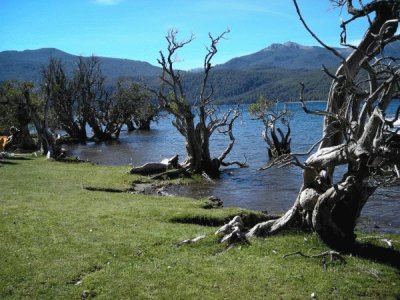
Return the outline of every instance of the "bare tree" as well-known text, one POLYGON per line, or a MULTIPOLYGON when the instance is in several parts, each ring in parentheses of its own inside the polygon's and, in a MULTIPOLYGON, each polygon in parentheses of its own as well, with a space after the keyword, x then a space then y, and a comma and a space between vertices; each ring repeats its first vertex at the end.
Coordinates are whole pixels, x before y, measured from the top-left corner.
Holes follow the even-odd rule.
POLYGON ((290 144, 291 140, 290 135, 291 131, 290 126, 290 120, 292 119, 293 113, 287 109, 287 105, 284 105, 283 109, 278 109, 278 101, 269 100, 262 96, 260 96, 257 101, 258 102, 249 105, 249 112, 251 116, 262 121, 264 125, 263 137, 268 146, 268 154, 269 158, 277 158, 285 154, 289 154, 291 151, 290 144))
POLYGON ((172 114, 175 118, 173 124, 184 137, 186 141, 186 147, 187 157, 183 165, 189 171, 195 173, 200 173, 204 172, 212 177, 218 177, 221 165, 225 166, 227 165, 236 164, 243 167, 246 164, 238 162, 225 162, 225 159, 233 147, 235 140, 232 131, 234 122, 239 116, 239 111, 236 109, 232 109, 219 116, 216 113, 216 108, 212 105, 213 99, 213 87, 209 85, 208 81, 212 65, 211 63, 212 59, 217 52, 217 44, 230 30, 225 31, 216 38, 209 34, 210 44, 204 59, 203 70, 203 75, 198 99, 191 102, 186 96, 182 81, 182 74, 174 68, 175 56, 178 50, 188 44, 194 39, 193 35, 188 39, 184 41, 177 41, 177 30, 170 30, 166 36, 168 53, 166 55, 160 50, 160 58, 158 61, 162 68, 162 72, 161 79, 163 86, 157 93, 162 108, 172 114), (218 158, 211 158, 210 151, 210 137, 216 130, 229 136, 230 142, 227 147, 218 158))
POLYGON ((263 236, 270 235, 291 227, 302 228, 315 231, 323 241, 332 247, 340 249, 349 249, 354 245, 355 239, 354 228, 361 211, 371 194, 381 185, 400 184, 400 134, 392 128, 395 121, 399 119, 400 108, 389 118, 387 110, 392 100, 399 97, 400 70, 397 57, 386 57, 384 50, 387 45, 399 39, 396 33, 399 21, 400 5, 399 0, 373 0, 366 4, 359 3, 360 7, 356 8, 351 0, 332 1, 337 5, 346 7, 351 19, 342 22, 341 44, 351 47, 354 51, 346 58, 341 56, 338 51, 324 44, 311 30, 303 19, 296 0, 293 1, 300 19, 309 32, 327 49, 343 61, 334 75, 325 70, 332 79, 326 111, 313 111, 308 109, 303 98, 303 85, 301 89, 301 98, 304 110, 308 113, 324 116, 324 129, 322 138, 310 150, 319 145, 318 150, 301 163, 297 154, 289 154, 272 163, 280 165, 295 164, 303 168, 303 184, 293 206, 280 218, 258 224, 249 230, 246 236, 263 236), (363 17, 368 19, 368 27, 362 40, 358 46, 347 45, 346 29, 353 21, 363 17), (347 172, 335 183, 334 176, 335 168, 340 165, 347 166, 347 172))
POLYGON ((100 62, 97 57, 93 56, 88 58, 79 57, 77 68, 74 73, 74 96, 77 102, 77 115, 81 122, 89 124, 93 132, 93 138, 97 139, 101 141, 108 140, 113 138, 114 130, 118 130, 112 126, 107 126, 107 114, 110 104, 109 96, 105 89, 105 78, 102 73, 100 66, 100 62))

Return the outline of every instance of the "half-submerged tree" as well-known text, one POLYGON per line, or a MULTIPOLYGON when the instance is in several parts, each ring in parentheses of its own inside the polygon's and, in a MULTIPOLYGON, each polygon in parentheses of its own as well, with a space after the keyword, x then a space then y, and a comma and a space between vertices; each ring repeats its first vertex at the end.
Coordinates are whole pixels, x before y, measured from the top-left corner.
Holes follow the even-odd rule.
POLYGON ((210 42, 211 42, 204 59, 203 70, 203 76, 198 97, 198 99, 187 99, 184 88, 183 89, 182 74, 176 70, 174 64, 177 51, 192 41, 195 37, 191 36, 188 40, 182 41, 177 41, 177 30, 170 30, 166 36, 168 53, 166 55, 160 50, 160 58, 158 61, 162 68, 162 72, 161 79, 163 86, 157 94, 162 108, 173 115, 175 118, 173 124, 184 137, 186 142, 186 147, 187 157, 182 166, 191 173, 196 173, 200 174, 204 172, 211 177, 218 177, 220 173, 220 166, 224 166, 236 164, 242 167, 246 164, 239 162, 225 162, 225 159, 230 152, 234 144, 235 140, 232 131, 234 122, 239 116, 239 110, 231 109, 219 117, 216 113, 216 108, 212 105, 213 101, 213 88, 208 81, 211 69, 212 69, 211 60, 217 52, 217 44, 229 31, 225 31, 216 38, 209 34, 210 42), (210 137, 216 130, 229 136, 230 141, 227 147, 219 157, 215 158, 211 158, 210 151, 210 137))
POLYGON ((150 130, 150 124, 157 118, 158 112, 156 105, 152 101, 149 91, 145 88, 137 83, 125 79, 120 79, 117 83, 117 87, 112 97, 114 98, 116 111, 120 115, 120 119, 127 125, 129 131, 135 130, 135 125, 138 130, 150 130))
POLYGON ((290 144, 291 140, 290 135, 291 131, 290 126, 290 121, 292 117, 292 112, 288 110, 287 105, 284 105, 282 110, 278 110, 278 102, 276 101, 269 100, 262 96, 260 96, 256 103, 249 104, 249 112, 251 116, 262 121, 264 125, 263 137, 268 146, 268 154, 269 158, 277 158, 285 154, 289 154, 291 151, 290 144))
POLYGON ((105 78, 102 73, 99 60, 94 55, 88 58, 79 57, 77 64, 72 76, 68 77, 60 59, 50 59, 49 64, 42 70, 42 86, 43 94, 50 104, 51 111, 54 116, 55 127, 64 130, 73 141, 85 142, 87 138, 87 125, 92 128, 94 139, 100 141, 115 139, 119 137, 123 125, 127 124, 129 129, 133 129, 133 121, 139 129, 150 129, 150 123, 156 115, 155 105, 152 104, 148 91, 138 84, 121 80, 117 82, 117 86, 112 95, 105 90, 105 78))
POLYGON ((336 56, 340 57, 342 62, 335 74, 329 74, 333 78, 330 90, 326 111, 309 111, 303 100, 303 106, 306 112, 324 116, 324 125, 323 138, 313 146, 319 145, 318 150, 301 163, 295 154, 290 154, 274 162, 281 165, 293 163, 303 168, 303 184, 294 205, 280 218, 258 224, 249 230, 246 236, 267 236, 291 227, 302 228, 315 231, 324 242, 336 249, 351 249, 355 242, 354 229, 362 208, 376 188, 384 184, 398 184, 400 180, 400 135, 392 128, 395 121, 399 119, 400 111, 399 106, 391 116, 386 112, 392 100, 399 97, 400 71, 397 58, 385 56, 384 49, 391 43, 399 39, 396 31, 398 27, 400 12, 400 2, 396 0, 375 0, 363 5, 361 1, 355 6, 351 0, 331 1, 340 6, 345 6, 351 17, 342 23, 341 43, 346 46, 346 29, 354 21, 363 17, 367 18, 369 25, 364 36, 358 46, 350 46, 354 51, 346 58, 341 56, 336 50, 325 45, 309 28, 302 18, 297 2, 293 0, 301 21, 313 36, 336 56), (334 174, 335 168, 340 165, 347 167, 346 173, 335 183, 334 174))
POLYGON ((86 128, 87 120, 81 112, 83 103, 77 101, 74 81, 66 75, 65 68, 61 61, 62 60, 52 58, 42 72, 42 89, 45 97, 50 101, 52 110, 58 127, 66 132, 70 138, 74 139, 80 142, 85 142, 87 138, 86 128))
POLYGON ((100 62, 98 58, 94 56, 87 58, 79 57, 77 67, 74 73, 74 91, 76 100, 79 108, 78 113, 81 119, 91 127, 93 134, 93 138, 99 141, 104 141, 113 139, 118 137, 120 129, 119 124, 115 123, 114 115, 110 112, 113 103, 105 89, 105 78, 100 67, 100 62))

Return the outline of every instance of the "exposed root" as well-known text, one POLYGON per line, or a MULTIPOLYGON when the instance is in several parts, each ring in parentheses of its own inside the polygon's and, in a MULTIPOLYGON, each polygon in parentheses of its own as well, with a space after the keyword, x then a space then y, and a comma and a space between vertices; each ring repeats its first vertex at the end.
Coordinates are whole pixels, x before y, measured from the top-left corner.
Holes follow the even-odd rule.
POLYGON ((177 247, 179 247, 186 244, 190 244, 196 242, 205 238, 207 236, 203 235, 202 235, 195 237, 195 238, 183 240, 177 243, 177 247))
POLYGON ((239 243, 250 244, 250 243, 247 238, 245 233, 238 227, 234 227, 233 231, 230 233, 224 236, 220 241, 222 243, 226 243, 229 245, 237 244, 239 243))
POLYGON ((248 240, 247 239, 244 228, 244 224, 240 216, 235 216, 231 221, 220 228, 216 231, 215 235, 223 236, 222 237, 220 241, 222 243, 226 243, 229 245, 240 243, 250 244, 248 240))
POLYGON ((366 237, 358 238, 358 240, 374 240, 378 240, 383 243, 387 245, 389 247, 387 248, 393 249, 393 244, 397 242, 395 241, 381 237, 382 236, 368 236, 366 237))
POLYGON ((284 255, 283 258, 286 258, 290 256, 297 255, 308 258, 322 258, 321 260, 321 264, 325 270, 326 268, 327 270, 327 264, 326 257, 329 257, 329 263, 333 264, 336 260, 337 261, 341 264, 346 264, 345 258, 338 252, 332 250, 328 250, 319 254, 313 255, 308 255, 304 254, 300 251, 297 251, 284 255))
POLYGON ((382 281, 380 277, 379 278, 380 273, 377 269, 371 268, 369 268, 365 266, 359 266, 358 269, 360 271, 367 274, 372 276, 373 277, 379 282, 381 282, 382 281))
POLYGON ((264 237, 270 235, 275 234, 285 229, 289 228, 301 218, 298 212, 299 209, 296 202, 294 206, 289 210, 281 217, 279 219, 271 220, 257 224, 252 228, 250 230, 246 235, 247 237, 251 237, 255 236, 260 237, 264 237))
POLYGON ((308 255, 304 254, 300 251, 296 251, 285 255, 282 257, 285 258, 294 255, 298 255, 309 258, 318 258, 330 256, 330 262, 334 262, 332 261, 337 260, 344 262, 345 262, 345 260, 342 255, 338 252, 333 250, 329 250, 315 255, 308 255))
POLYGON ((207 173, 203 171, 201 175, 202 175, 202 177, 208 181, 210 183, 215 184, 215 182, 207 173))

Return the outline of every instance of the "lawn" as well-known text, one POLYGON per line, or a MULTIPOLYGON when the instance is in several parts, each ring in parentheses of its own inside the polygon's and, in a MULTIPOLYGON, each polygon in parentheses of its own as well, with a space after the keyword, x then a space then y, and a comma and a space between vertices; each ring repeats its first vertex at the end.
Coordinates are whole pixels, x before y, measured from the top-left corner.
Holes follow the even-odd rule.
POLYGON ((237 208, 205 209, 205 201, 178 197, 152 196, 87 190, 85 187, 129 189, 134 181, 140 178, 127 173, 129 167, 116 167, 98 166, 86 163, 63 163, 28 155, 11 159, 0 159, 0 299, 237 299, 357 299, 400 299, 399 254, 400 236, 384 236, 392 241, 395 249, 391 249, 378 238, 371 239, 381 256, 375 258, 344 254, 345 264, 338 261, 330 262, 328 258, 307 258, 299 255, 283 256, 296 251, 306 254, 317 254, 329 250, 315 235, 293 232, 263 239, 250 239, 250 245, 238 245, 230 249, 219 243, 214 233, 220 225, 237 214, 245 215, 248 221, 260 218, 259 214, 237 208), (192 244, 177 246, 178 241, 195 237, 205 235, 204 239, 192 244), (391 254, 394 260, 384 261, 391 254))

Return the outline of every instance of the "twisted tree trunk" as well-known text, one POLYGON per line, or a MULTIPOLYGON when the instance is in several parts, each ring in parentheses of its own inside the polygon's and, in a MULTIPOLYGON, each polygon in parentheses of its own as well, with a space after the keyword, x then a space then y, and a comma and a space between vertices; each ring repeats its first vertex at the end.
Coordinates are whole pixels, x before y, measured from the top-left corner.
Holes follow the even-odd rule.
POLYGON ((198 101, 196 107, 191 104, 186 97, 181 78, 181 74, 174 67, 174 56, 176 51, 193 40, 193 36, 186 41, 178 42, 175 30, 170 30, 166 38, 168 43, 168 54, 166 57, 160 50, 160 58, 158 61, 162 68, 163 73, 160 78, 163 85, 160 91, 152 91, 158 96, 161 106, 175 117, 173 124, 178 131, 185 139, 187 156, 183 166, 187 170, 192 173, 201 174, 205 173, 210 177, 215 178, 219 176, 220 172, 220 166, 225 165, 236 164, 244 168, 247 164, 236 162, 225 163, 224 160, 231 150, 233 146, 235 139, 232 133, 233 122, 238 118, 239 114, 237 110, 230 110, 220 117, 216 116, 215 109, 211 106, 213 91, 213 87, 208 84, 209 73, 212 68, 211 63, 212 58, 217 52, 217 44, 224 36, 228 31, 223 32, 220 36, 214 38, 209 34, 211 44, 207 49, 208 51, 204 59, 204 72, 198 101), (224 152, 217 158, 211 158, 209 141, 211 136, 217 129, 221 132, 229 136, 230 142, 224 152), (163 91, 166 85, 168 91, 163 91))
MULTIPOLYGON (((398 181, 400 177, 397 164, 400 164, 399 149, 388 141, 398 139, 398 134, 384 128, 398 119, 400 108, 397 109, 395 119, 390 121, 385 119, 385 112, 392 99, 398 97, 400 74, 393 58, 389 58, 389 62, 376 65, 370 62, 389 42, 393 41, 399 20, 400 4, 396 1, 372 1, 361 10, 354 9, 352 1, 347 0, 348 12, 354 17, 342 25, 344 35, 346 31, 346 25, 357 18, 375 13, 375 17, 372 21, 361 43, 341 65, 335 75, 330 89, 326 112, 307 110, 302 99, 306 113, 313 113, 325 116, 323 137, 318 151, 309 157, 302 165, 294 155, 287 155, 283 163, 291 162, 303 167, 303 184, 293 207, 279 219, 257 224, 248 232, 246 236, 266 236, 291 227, 302 228, 315 231, 323 241, 332 247, 340 249, 348 249, 353 246, 355 239, 354 228, 364 204, 379 185, 383 172, 385 179, 381 182, 387 182, 393 178, 398 181), (347 172, 339 182, 333 182, 334 167, 347 164, 347 172), (368 89, 356 83, 363 68, 368 73, 369 85, 368 89)), ((305 24, 299 11, 296 0, 293 0, 301 20, 305 24)), ((320 42, 337 55, 337 51, 320 42)))

